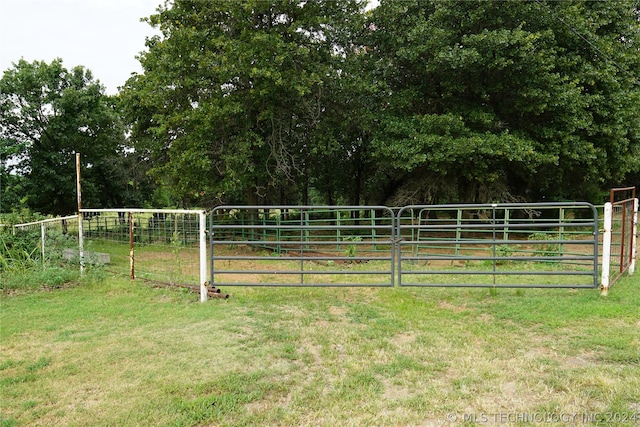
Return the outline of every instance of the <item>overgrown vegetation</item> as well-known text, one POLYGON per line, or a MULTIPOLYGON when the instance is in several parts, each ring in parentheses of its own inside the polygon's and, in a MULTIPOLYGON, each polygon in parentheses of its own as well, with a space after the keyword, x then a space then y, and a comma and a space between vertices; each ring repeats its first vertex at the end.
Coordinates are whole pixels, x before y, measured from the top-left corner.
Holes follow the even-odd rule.
POLYGON ((23 291, 44 288, 56 288, 79 280, 79 269, 77 263, 68 264, 62 257, 62 248, 77 244, 62 233, 47 233, 47 244, 50 248, 43 259, 41 248, 41 235, 39 227, 15 231, 6 226, 0 233, 0 291, 4 292, 11 291, 23 291))

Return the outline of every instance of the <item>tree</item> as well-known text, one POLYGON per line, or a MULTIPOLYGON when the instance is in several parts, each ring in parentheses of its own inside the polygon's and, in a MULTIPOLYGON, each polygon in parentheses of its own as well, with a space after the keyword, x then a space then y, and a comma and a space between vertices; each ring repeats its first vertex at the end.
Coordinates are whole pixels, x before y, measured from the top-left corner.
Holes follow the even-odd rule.
POLYGON ((147 41, 148 50, 139 57, 145 72, 129 80, 122 94, 137 142, 136 149, 147 151, 153 160, 152 174, 186 204, 213 205, 221 201, 251 203, 296 203, 306 199, 312 158, 324 154, 323 145, 314 139, 331 103, 331 84, 339 77, 342 65, 350 48, 350 23, 363 6, 355 1, 336 2, 332 1, 300 2, 287 0, 242 2, 177 0, 148 19, 151 24, 160 29, 162 35, 147 41))
POLYGON ((123 184, 121 162, 124 146, 124 130, 119 119, 115 100, 105 95, 99 82, 93 80, 91 72, 78 65, 70 71, 64 68, 59 58, 49 64, 38 61, 31 63, 21 60, 11 69, 5 71, 0 82, 0 142, 11 161, 5 164, 6 170, 24 178, 23 185, 22 203, 38 212, 60 215, 68 214, 76 210, 76 186, 75 153, 79 152, 82 156, 83 171, 82 180, 84 205, 105 207, 122 206, 123 184))
POLYGON ((389 204, 577 199, 597 200, 602 190, 637 175, 640 168, 638 111, 640 62, 638 47, 639 22, 637 2, 528 1, 524 2, 462 1, 384 1, 370 13, 363 10, 364 2, 302 1, 284 0, 239 2, 176 0, 148 19, 163 35, 150 39, 140 58, 145 72, 130 79, 121 95, 135 142, 135 155, 147 163, 166 194, 186 205, 212 206, 218 203, 385 203, 389 204))
POLYGON ((475 202, 510 199, 594 199, 598 190, 638 169, 640 158, 637 121, 640 61, 637 44, 640 29, 636 5, 631 1, 609 2, 550 2, 537 0, 532 2, 402 1, 382 1, 372 14, 371 51, 388 88, 389 98, 382 108, 381 123, 375 138, 376 156, 397 178, 396 185, 404 196, 394 200, 437 202, 441 200, 475 202))

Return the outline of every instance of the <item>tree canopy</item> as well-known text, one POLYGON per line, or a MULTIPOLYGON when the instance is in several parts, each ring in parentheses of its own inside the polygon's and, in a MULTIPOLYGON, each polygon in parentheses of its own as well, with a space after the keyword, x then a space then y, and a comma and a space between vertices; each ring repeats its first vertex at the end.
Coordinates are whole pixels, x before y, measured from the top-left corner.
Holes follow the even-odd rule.
POLYGON ((638 7, 633 1, 597 2, 384 1, 368 12, 360 2, 249 1, 238 3, 177 0, 149 19, 163 34, 151 40, 141 58, 145 72, 129 81, 123 95, 139 139, 159 162, 153 168, 164 184, 194 203, 241 202, 303 202, 312 198, 323 203, 387 203, 510 200, 595 199, 606 186, 617 185, 640 169, 638 120, 640 60, 638 49, 638 7))
POLYGON ((94 80, 91 72, 80 66, 67 70, 59 59, 48 64, 39 60, 31 63, 21 60, 13 68, 6 71, 0 81, 0 148, 4 157, 12 160, 4 162, 4 174, 13 173, 7 181, 20 186, 21 204, 40 212, 62 215, 76 211, 76 182, 75 153, 81 153, 83 166, 83 199, 87 204, 100 207, 120 206, 124 203, 122 186, 126 185, 126 178, 118 167, 123 157, 124 129, 115 105, 116 101, 104 95, 102 86, 94 80))
POLYGON ((536 2, 382 1, 372 14, 374 55, 388 86, 389 104, 377 142, 378 152, 402 179, 402 186, 416 189, 416 182, 423 181, 427 193, 417 195, 417 199, 447 200, 453 198, 467 202, 481 202, 513 196, 530 200, 593 199, 599 189, 622 182, 629 172, 640 169, 640 144, 638 129, 640 64, 638 8, 633 2, 536 2))
POLYGON ((148 20, 163 33, 147 42, 149 49, 140 56, 144 72, 129 81, 122 95, 134 125, 134 135, 156 160, 152 173, 190 203, 215 203, 220 201, 271 202, 298 202, 299 196, 290 197, 291 191, 299 195, 309 178, 308 173, 317 163, 312 159, 331 149, 333 143, 318 132, 335 100, 333 91, 351 49, 353 21, 361 20, 361 5, 353 1, 338 2, 250 1, 243 2, 175 0, 169 8, 163 8, 148 20))
POLYGON ((209 207, 222 203, 271 204, 382 204, 580 200, 600 202, 610 186, 640 185, 640 6, 636 0, 601 2, 533 0, 529 1, 492 1, 382 0, 372 9, 362 0, 331 1, 247 0, 243 2, 172 0, 146 20, 161 33, 149 39, 139 58, 144 72, 130 77, 117 98, 105 97, 88 71, 80 67, 67 72, 58 60, 51 64, 22 62, 4 74, 1 86, 2 130, 0 149, 20 162, 10 166, 29 179, 22 184, 29 204, 48 211, 64 211, 54 189, 69 188, 73 176, 54 173, 70 166, 70 152, 85 152, 96 203, 105 206, 127 202, 209 207))

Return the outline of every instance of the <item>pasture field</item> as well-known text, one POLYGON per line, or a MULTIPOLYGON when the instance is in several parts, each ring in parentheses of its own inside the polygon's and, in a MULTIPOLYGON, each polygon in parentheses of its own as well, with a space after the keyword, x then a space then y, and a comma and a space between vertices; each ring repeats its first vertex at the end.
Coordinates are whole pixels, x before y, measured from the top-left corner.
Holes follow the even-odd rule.
POLYGON ((77 284, 58 289, 2 294, 0 317, 0 426, 58 425, 63 426, 397 426, 518 425, 640 425, 640 276, 622 278, 604 298, 597 290, 545 289, 381 288, 223 288, 232 297, 200 303, 196 293, 154 286, 111 275, 107 279, 77 284))

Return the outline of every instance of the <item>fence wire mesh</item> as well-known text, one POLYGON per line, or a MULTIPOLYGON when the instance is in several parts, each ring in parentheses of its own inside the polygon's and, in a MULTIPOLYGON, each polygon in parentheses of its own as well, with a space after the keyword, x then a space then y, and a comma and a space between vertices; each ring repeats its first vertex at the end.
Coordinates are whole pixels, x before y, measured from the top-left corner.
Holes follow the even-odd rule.
POLYGON ((44 263, 55 263, 72 260, 78 253, 78 216, 68 216, 66 217, 55 218, 34 222, 14 225, 12 232, 15 238, 23 242, 24 250, 28 251, 28 257, 33 260, 40 261, 44 263))
POLYGON ((107 260, 106 264, 109 271, 142 279, 147 279, 165 283, 194 285, 199 284, 200 264, 199 225, 199 211, 182 211, 134 209, 119 210, 83 209, 83 224, 84 250, 87 257, 107 260))

